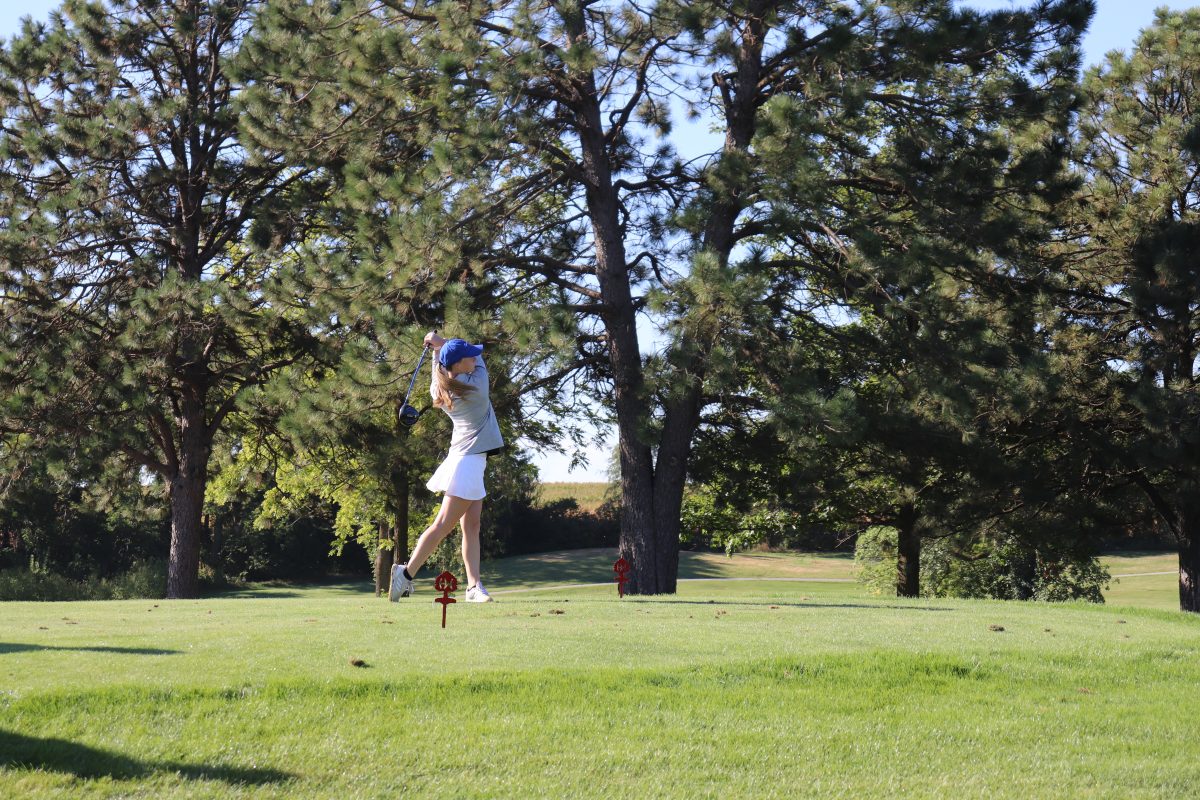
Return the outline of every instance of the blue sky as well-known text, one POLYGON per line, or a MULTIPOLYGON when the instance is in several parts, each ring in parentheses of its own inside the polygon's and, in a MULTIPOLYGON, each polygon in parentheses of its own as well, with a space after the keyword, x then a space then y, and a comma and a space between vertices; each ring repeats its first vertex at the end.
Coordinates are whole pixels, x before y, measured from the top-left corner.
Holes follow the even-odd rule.
MULTIPOLYGON (((1130 47, 1139 31, 1153 22, 1155 8, 1165 6, 1175 10, 1200 5, 1200 0, 1193 2, 1160 2, 1141 0, 1098 0, 1096 14, 1084 42, 1085 63, 1089 65, 1099 62, 1108 51, 1130 47)), ((572 480, 576 481, 605 480, 608 458, 613 442, 610 438, 603 447, 595 446, 588 451, 589 466, 568 473, 569 456, 554 454, 547 454, 535 457, 543 481, 572 480)), ((0 2, 0 37, 7 39, 19 31, 20 19, 28 14, 38 20, 47 18, 51 10, 59 6, 58 0, 22 0, 22 2, 0 2)), ((987 10, 1024 6, 1028 4, 1017 0, 967 0, 963 4, 987 10)), ((677 127, 680 132, 687 131, 687 125, 677 127)), ((643 338, 650 332, 643 328, 643 338)))

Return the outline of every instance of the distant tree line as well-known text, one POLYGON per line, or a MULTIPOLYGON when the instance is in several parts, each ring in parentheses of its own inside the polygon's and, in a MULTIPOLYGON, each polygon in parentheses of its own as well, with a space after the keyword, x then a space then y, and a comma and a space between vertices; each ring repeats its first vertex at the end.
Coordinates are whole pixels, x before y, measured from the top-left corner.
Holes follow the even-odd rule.
MULTIPOLYGON (((409 432, 394 417, 424 330, 437 326, 487 343, 507 440, 568 448, 581 416, 614 421, 619 437, 619 550, 632 562, 631 593, 674 592, 681 539, 738 546, 803 535, 866 536, 900 595, 952 590, 1018 597, 1095 596, 1097 548, 1127 535, 1167 537, 1180 550, 1180 608, 1200 612, 1200 405, 1196 385, 1200 319, 1197 88, 1200 12, 1162 12, 1131 48, 1080 75, 1079 42, 1094 10, 1091 0, 1041 0, 985 13, 944 0, 866 2, 329 1, 68 0, 48 24, 32 23, 0 49, 0 319, 0 457, 6 465, 5 518, 22 525, 15 498, 41 480, 117 525, 116 508, 161 509, 172 598, 196 593, 203 541, 234 541, 320 509, 335 540, 365 544, 383 576, 427 511, 421 483, 445 444, 444 421, 428 418, 409 432), (680 155, 669 137, 681 109, 722 134, 710 153, 680 155), (645 355, 638 320, 660 328, 661 349, 645 355)), ((496 463, 496 515, 528 499, 529 463, 516 451, 496 463)))

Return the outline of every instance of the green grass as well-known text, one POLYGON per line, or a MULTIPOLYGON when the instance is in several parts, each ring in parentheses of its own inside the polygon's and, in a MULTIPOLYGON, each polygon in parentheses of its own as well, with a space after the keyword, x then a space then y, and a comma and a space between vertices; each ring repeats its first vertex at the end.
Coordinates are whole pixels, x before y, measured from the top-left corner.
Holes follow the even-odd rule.
POLYGON ((1147 552, 1127 553, 1105 555, 1101 560, 1115 578, 1105 594, 1106 603, 1175 610, 1179 608, 1178 579, 1178 557, 1176 553, 1147 552))
MULTIPOLYGON (((684 551, 680 555, 679 577, 683 580, 717 578, 814 578, 852 582, 856 569, 851 554, 746 553, 729 556, 721 554, 684 551)), ((540 554, 493 561, 487 565, 487 584, 508 589, 519 589, 566 584, 609 583, 614 579, 613 566, 618 554, 614 548, 594 548, 540 554)))
POLYGON ((548 503, 567 498, 575 499, 581 511, 595 512, 608 498, 610 484, 602 482, 546 482, 539 485, 538 500, 543 505, 548 503))
MULTIPOLYGON (((722 554, 682 552, 679 575, 683 579, 768 577, 852 581, 858 571, 851 554, 806 554, 763 552, 740 553, 729 557, 722 554)), ((1101 560, 1115 577, 1105 595, 1108 604, 1178 610, 1177 554, 1173 553, 1149 552, 1125 553, 1104 555, 1101 560)), ((590 549, 536 555, 495 561, 489 565, 490 578, 509 589, 569 583, 591 583, 611 580, 616 551, 612 549, 590 549)), ((860 596, 867 597, 865 590, 856 590, 860 596)), ((843 590, 854 593, 856 589, 848 587, 843 590)))
MULTIPOLYGON (((306 797, 357 798, 461 795, 480 798, 587 797, 1172 797, 1189 796, 1200 777, 1200 745, 1193 732, 1200 705, 1200 618, 1175 612, 1125 607, 869 598, 857 584, 807 581, 688 581, 673 598, 617 600, 611 586, 513 592, 489 606, 452 605, 444 631, 426 579, 418 596, 397 605, 375 599, 366 582, 310 588, 276 587, 236 596, 181 602, 8 603, 0 607, 0 797, 306 797)), ((684 557, 680 573, 834 577, 850 568, 844 558, 684 557)), ((610 552, 590 550, 573 558, 545 556, 488 565, 496 592, 567 582, 580 563, 611 571, 610 552)))

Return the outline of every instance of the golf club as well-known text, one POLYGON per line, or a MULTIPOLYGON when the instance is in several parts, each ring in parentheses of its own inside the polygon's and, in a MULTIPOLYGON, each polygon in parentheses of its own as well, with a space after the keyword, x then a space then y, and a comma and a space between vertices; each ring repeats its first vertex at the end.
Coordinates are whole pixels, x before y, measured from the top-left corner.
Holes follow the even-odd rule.
POLYGON ((414 384, 417 376, 420 371, 425 356, 428 352, 430 348, 427 344, 422 352, 417 365, 413 373, 403 402, 398 413, 400 423, 409 428, 416 424, 420 417, 422 412, 410 405, 409 401, 414 384))

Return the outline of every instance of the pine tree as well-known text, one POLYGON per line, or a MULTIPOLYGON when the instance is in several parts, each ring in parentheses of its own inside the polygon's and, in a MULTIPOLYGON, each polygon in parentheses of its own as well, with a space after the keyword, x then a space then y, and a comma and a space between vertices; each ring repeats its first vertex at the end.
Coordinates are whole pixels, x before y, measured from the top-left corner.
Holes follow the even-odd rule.
MULTIPOLYGON (((1091 2, 1064 0, 989 15, 956 10, 947 0, 894 3, 773 2, 553 3, 511 1, 441 4, 392 0, 381 5, 273 3, 248 54, 261 81, 247 118, 265 143, 286 138, 305 153, 323 152, 362 188, 354 233, 373 241, 403 242, 418 253, 454 251, 448 265, 469 261, 474 274, 547 293, 576 318, 578 358, 555 369, 588 369, 616 415, 621 465, 622 553, 633 563, 630 591, 649 595, 675 591, 682 501, 691 447, 704 410, 737 388, 740 361, 787 356, 764 346, 778 317, 806 304, 812 275, 825 271, 822 287, 847 277, 837 263, 848 242, 878 259, 906 251, 905 270, 950 250, 903 242, 895 217, 916 214, 961 251, 974 245, 985 200, 1005 191, 995 131, 1008 119, 1042 118, 1064 108, 1078 58, 1072 49, 1090 14, 1091 2), (686 164, 662 138, 671 130, 670 99, 678 95, 725 133, 721 148, 686 164), (636 322, 649 309, 670 339, 665 351, 645 357, 636 322), (894 158, 874 158, 879 138, 891 138, 894 158), (377 208, 388 205, 400 212, 382 218, 377 208), (779 312, 764 322, 759 305, 779 312), (485 249, 456 248, 463 238, 485 249), (523 214, 537 206, 536 224, 523 214)), ((1003 218, 988 219, 988 240, 1001 237, 1003 218)), ((1037 175, 1017 171, 1013 181, 1029 185, 1037 175)))
POLYGON ((1052 265, 1039 245, 1055 227, 1049 212, 1074 186, 1065 170, 1069 116, 1076 103, 1077 38, 1090 13, 1088 4, 1040 5, 1024 15, 950 14, 933 30, 897 11, 886 41, 910 59, 894 66, 888 87, 846 65, 825 83, 820 72, 801 76, 803 91, 769 102, 756 141, 767 197, 782 198, 763 219, 765 251, 755 267, 776 284, 772 317, 757 321, 755 378, 762 402, 797 448, 796 481, 811 479, 832 495, 811 501, 825 509, 821 522, 889 525, 899 530, 897 592, 905 596, 919 593, 920 541, 1008 512, 1020 482, 1001 457, 1012 445, 996 435, 1033 404, 1030 387, 1047 371, 1036 340, 1036 291, 1029 277, 1052 265), (1019 24, 1048 25, 1039 41, 1014 37, 1028 46, 964 68, 956 52, 980 52, 979 43, 1009 36, 1019 24), (819 472, 831 467, 849 478, 838 488, 838 476, 819 472), (829 457, 811 458, 814 446, 829 457), (1039 91, 1027 91, 1037 75, 1039 91))
POLYGON ((250 19, 255 2, 184 0, 161 2, 68 0, 46 25, 27 21, 22 32, 0 50, 0 256, 4 315, 0 362, 4 428, 25 431, 34 447, 66 440, 125 460, 137 470, 161 476, 169 489, 171 532, 168 597, 196 596, 202 508, 213 439, 245 393, 283 366, 305 362, 317 352, 323 321, 306 316, 310 293, 303 262, 280 251, 306 236, 306 221, 295 209, 311 207, 322 189, 305 168, 281 159, 252 161, 238 139, 238 120, 231 103, 243 88, 227 72, 250 19))
POLYGON ((1086 400, 1079 403, 1080 439, 1105 463, 1116 481, 1133 480, 1179 544, 1179 602, 1184 611, 1200 612, 1200 361, 1200 202, 1200 131, 1193 112, 1200 101, 1200 11, 1163 11, 1128 53, 1116 51, 1087 73, 1083 85, 1087 104, 1079 122, 1080 172, 1086 183, 1073 210, 1072 270, 1061 281, 1062 315, 1068 326, 1059 332, 1059 349, 1076 352, 1074 390, 1086 400))

